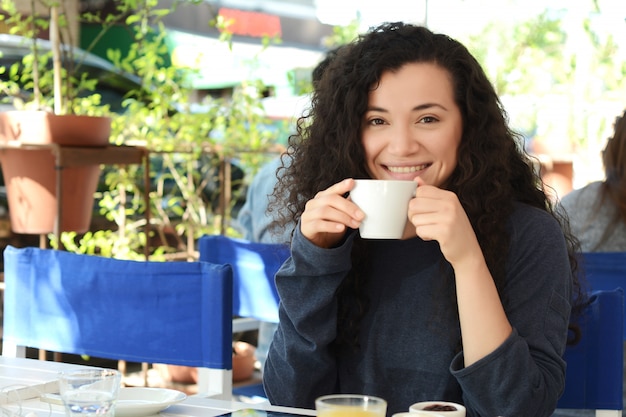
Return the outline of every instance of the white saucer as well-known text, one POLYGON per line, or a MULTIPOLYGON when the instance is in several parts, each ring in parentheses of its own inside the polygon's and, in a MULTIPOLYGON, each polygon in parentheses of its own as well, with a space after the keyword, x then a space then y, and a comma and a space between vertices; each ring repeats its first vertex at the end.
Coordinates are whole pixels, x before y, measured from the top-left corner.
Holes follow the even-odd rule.
POLYGON ((147 416, 157 414, 171 405, 183 401, 187 396, 183 392, 175 390, 160 388, 153 388, 130 387, 126 388, 120 388, 118 399, 116 402, 115 411, 115 417, 132 417, 147 416))

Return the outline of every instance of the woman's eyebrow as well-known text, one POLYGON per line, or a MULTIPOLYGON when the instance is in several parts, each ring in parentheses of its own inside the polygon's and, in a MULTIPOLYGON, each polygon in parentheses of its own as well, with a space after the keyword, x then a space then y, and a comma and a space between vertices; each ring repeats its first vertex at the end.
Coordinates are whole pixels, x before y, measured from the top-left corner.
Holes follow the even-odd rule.
POLYGON ((368 106, 367 108, 367 112, 368 111, 386 112, 390 112, 386 109, 381 107, 372 106, 368 106))
POLYGON ((442 109, 446 111, 448 110, 446 107, 441 104, 437 103, 426 103, 416 106, 412 109, 413 111, 429 109, 430 108, 437 107, 442 109))
MULTIPOLYGON (((446 111, 449 111, 446 107, 441 104, 437 103, 426 103, 419 105, 412 108, 412 111, 419 111, 426 110, 431 108, 436 107, 440 108, 446 111)), ((373 106, 368 106, 367 111, 389 112, 390 111, 386 109, 381 107, 373 106)))

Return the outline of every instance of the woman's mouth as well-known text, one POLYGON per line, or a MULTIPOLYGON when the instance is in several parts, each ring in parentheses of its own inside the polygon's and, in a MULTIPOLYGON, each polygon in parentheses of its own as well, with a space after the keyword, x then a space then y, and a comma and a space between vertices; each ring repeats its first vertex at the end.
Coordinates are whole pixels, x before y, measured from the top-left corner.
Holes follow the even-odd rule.
POLYGON ((427 168, 431 164, 420 164, 422 165, 406 166, 386 166, 387 170, 393 173, 403 174, 416 172, 421 171, 427 168))

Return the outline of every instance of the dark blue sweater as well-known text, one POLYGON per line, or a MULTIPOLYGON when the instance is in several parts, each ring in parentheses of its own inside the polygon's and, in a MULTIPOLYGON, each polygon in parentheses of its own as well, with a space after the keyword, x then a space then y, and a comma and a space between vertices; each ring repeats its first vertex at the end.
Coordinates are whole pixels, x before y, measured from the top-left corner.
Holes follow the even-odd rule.
POLYGON ((385 398, 388 403, 388 415, 407 410, 415 401, 444 400, 462 403, 468 408, 468 416, 550 416, 563 389, 565 366, 562 356, 565 347, 569 317, 572 280, 565 241, 559 224, 546 212, 524 205, 518 205, 510 220, 511 246, 506 262, 507 276, 502 298, 505 310, 514 330, 511 336, 495 351, 467 368, 463 364, 453 271, 444 259, 437 242, 425 242, 418 238, 406 240, 372 240, 367 242, 369 311, 360 324, 360 350, 333 349, 337 325, 337 302, 335 292, 351 267, 350 257, 355 231, 338 248, 323 249, 313 245, 297 231, 292 242, 292 256, 275 276, 281 299, 279 327, 272 343, 264 371, 264 386, 272 404, 308 408, 314 408, 315 397, 331 393, 364 393, 385 398))

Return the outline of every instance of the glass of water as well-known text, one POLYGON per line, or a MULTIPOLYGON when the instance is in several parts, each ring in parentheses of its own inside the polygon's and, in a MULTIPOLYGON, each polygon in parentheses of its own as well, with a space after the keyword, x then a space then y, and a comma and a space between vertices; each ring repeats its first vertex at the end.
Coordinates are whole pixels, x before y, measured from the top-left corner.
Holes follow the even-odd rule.
POLYGON ((67 417, 114 417, 115 405, 118 395, 121 382, 121 375, 119 371, 111 369, 91 368, 85 368, 59 372, 59 382, 60 394, 66 409, 67 417))

